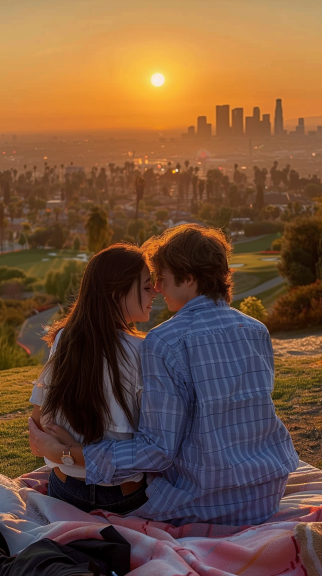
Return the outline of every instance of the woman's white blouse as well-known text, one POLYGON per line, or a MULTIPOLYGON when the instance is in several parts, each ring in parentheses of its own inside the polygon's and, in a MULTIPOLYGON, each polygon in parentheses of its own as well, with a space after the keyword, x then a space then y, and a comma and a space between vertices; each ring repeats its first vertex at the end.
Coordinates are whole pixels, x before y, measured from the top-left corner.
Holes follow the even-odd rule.
MULTIPOLYGON (((140 362, 140 347, 143 340, 135 336, 120 332, 124 349, 128 362, 126 362, 121 356, 119 361, 121 376, 123 376, 123 382, 128 391, 128 404, 133 416, 135 428, 131 426, 123 410, 116 401, 112 391, 112 386, 106 362, 104 366, 104 382, 106 398, 109 406, 113 422, 109 425, 104 434, 104 439, 120 441, 131 439, 138 426, 139 416, 140 402, 142 390, 142 380, 140 362)), ((51 382, 51 367, 47 366, 43 371, 39 379, 35 381, 30 401, 34 405, 42 406, 48 388, 51 382)), ((45 462, 50 468, 59 467, 61 471, 68 475, 78 478, 86 478, 86 472, 85 467, 76 465, 70 466, 55 463, 45 458, 45 462)), ((71 433, 76 442, 83 443, 83 436, 75 432, 67 422, 58 414, 56 418, 56 423, 62 426, 71 433)), ((53 355, 57 347, 58 342, 62 333, 62 329, 57 335, 51 350, 49 358, 53 355)), ((140 481, 143 476, 141 473, 134 476, 129 477, 123 480, 122 483, 130 481, 140 481)))

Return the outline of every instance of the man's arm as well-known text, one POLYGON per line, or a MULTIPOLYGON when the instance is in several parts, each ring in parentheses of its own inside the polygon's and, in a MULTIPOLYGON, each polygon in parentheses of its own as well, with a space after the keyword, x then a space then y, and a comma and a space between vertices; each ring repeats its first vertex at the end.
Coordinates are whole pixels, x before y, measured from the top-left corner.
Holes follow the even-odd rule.
POLYGON ((83 450, 86 468, 86 483, 107 483, 125 478, 140 471, 158 472, 167 469, 173 461, 180 447, 188 414, 188 395, 182 368, 168 346, 153 333, 147 336, 142 347, 142 366, 144 386, 142 396, 139 430, 132 440, 118 442, 114 441, 105 441, 87 446, 83 450))

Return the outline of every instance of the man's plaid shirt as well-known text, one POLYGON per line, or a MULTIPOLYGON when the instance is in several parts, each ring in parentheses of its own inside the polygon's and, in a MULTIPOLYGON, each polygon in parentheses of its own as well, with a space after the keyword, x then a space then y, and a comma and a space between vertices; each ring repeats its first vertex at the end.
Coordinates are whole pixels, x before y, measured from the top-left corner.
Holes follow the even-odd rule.
POLYGON ((171 521, 177 525, 189 522, 208 522, 233 525, 256 524, 265 520, 276 511, 285 486, 288 474, 297 468, 298 458, 288 431, 276 415, 271 397, 274 378, 273 352, 269 334, 264 325, 232 308, 222 300, 216 302, 204 296, 198 296, 186 304, 173 318, 152 330, 142 344, 143 389, 139 429, 132 440, 117 442, 104 441, 84 448, 88 484, 116 482, 140 471, 157 473, 147 489, 149 500, 132 514, 159 521, 171 521))

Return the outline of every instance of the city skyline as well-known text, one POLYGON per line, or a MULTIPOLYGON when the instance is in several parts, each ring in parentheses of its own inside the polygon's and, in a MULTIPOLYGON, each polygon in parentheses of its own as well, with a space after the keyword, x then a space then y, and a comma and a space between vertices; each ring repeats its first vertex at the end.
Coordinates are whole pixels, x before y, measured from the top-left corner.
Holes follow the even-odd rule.
POLYGON ((287 130, 285 127, 282 99, 277 97, 276 101, 274 115, 272 119, 270 114, 261 112, 260 106, 254 106, 252 116, 245 116, 243 107, 238 107, 231 109, 230 104, 218 105, 215 106, 215 127, 213 132, 213 124, 207 122, 207 116, 197 116, 197 128, 193 125, 188 126, 187 132, 182 133, 182 138, 189 139, 197 137, 206 139, 215 136, 221 138, 244 137, 253 138, 268 137, 272 136, 277 137, 282 137, 287 135, 302 136, 307 134, 311 136, 317 135, 322 136, 322 115, 314 130, 306 130, 305 117, 299 117, 294 130, 287 130))
POLYGON ((1 56, 0 131, 27 131, 119 128, 164 130, 181 129, 201 113, 213 119, 213 102, 229 102, 234 109, 243 101, 246 116, 251 113, 253 101, 273 117, 275 93, 288 103, 288 118, 320 115, 322 96, 322 78, 320 74, 320 55, 315 40, 319 37, 322 6, 317 0, 307 0, 304 10, 302 0, 285 0, 274 7, 275 2, 248 0, 217 1, 202 0, 197 4, 191 0, 186 0, 183 10, 180 0, 165 1, 152 7, 148 0, 139 0, 134 4, 128 0, 108 3, 104 0, 58 0, 54 3, 28 0, 2 0, 0 8, 0 44, 1 56), (150 79, 155 72, 163 74, 166 81, 161 88, 152 87, 150 79))

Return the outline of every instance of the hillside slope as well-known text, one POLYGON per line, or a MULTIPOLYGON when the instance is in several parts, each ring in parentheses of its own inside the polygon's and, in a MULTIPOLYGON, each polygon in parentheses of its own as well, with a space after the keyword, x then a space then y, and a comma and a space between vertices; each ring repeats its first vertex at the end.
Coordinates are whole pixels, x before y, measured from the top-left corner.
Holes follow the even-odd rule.
MULTIPOLYGON (((276 358, 276 376, 273 397, 277 413, 289 430, 301 458, 311 464, 322 468, 322 356, 303 356, 297 357, 276 358)), ((41 367, 25 367, 0 372, 0 473, 14 477, 43 465, 43 460, 32 455, 29 448, 27 419, 31 411, 31 406, 29 402, 32 386, 32 382, 39 374, 41 367)))

